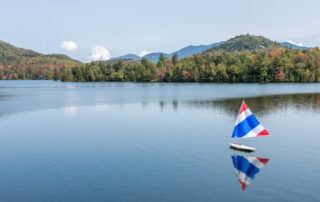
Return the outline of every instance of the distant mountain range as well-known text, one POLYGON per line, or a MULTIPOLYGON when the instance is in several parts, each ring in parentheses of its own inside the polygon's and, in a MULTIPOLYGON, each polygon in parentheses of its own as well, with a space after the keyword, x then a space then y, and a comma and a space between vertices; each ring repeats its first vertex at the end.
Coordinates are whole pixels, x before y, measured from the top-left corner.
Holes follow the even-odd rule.
MULTIPOLYGON (((219 42, 215 43, 207 45, 201 45, 193 46, 195 45, 190 45, 179 50, 168 54, 169 53, 161 53, 165 56, 164 57, 170 58, 172 57, 175 52, 176 54, 177 52, 179 60, 195 54, 201 53, 213 47, 219 46, 219 45, 223 43, 224 42, 219 42)), ((123 59, 140 60, 143 58, 145 58, 153 62, 157 62, 160 56, 161 52, 158 52, 154 53, 150 53, 142 57, 139 56, 134 54, 129 54, 122 56, 118 57, 114 57, 110 59, 111 61, 114 60, 123 59)))
POLYGON ((267 48, 271 49, 278 48, 282 46, 288 47, 294 49, 309 49, 313 47, 298 46, 298 45, 288 42, 281 42, 279 43, 260 36, 246 35, 241 35, 230 39, 226 41, 219 42, 207 45, 197 45, 199 46, 190 45, 174 52, 170 53, 162 53, 160 52, 150 53, 142 57, 134 54, 129 54, 117 57, 113 57, 108 61, 120 60, 118 59, 135 60, 141 60, 143 57, 153 62, 157 62, 161 53, 164 57, 171 58, 175 52, 178 54, 178 58, 181 59, 191 56, 195 54, 199 54, 206 51, 215 51, 219 50, 230 51, 236 51, 251 50, 261 48, 267 48))
POLYGON ((280 44, 284 46, 285 46, 295 49, 302 49, 300 50, 307 49, 312 49, 313 47, 298 46, 298 45, 288 42, 281 42, 280 44))

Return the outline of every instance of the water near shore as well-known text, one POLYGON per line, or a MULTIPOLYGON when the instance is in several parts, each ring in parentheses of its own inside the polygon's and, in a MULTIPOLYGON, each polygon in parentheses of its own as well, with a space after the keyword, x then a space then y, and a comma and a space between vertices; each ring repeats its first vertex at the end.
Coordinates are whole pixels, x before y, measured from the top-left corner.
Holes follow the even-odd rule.
POLYGON ((0 81, 0 201, 202 201, 316 201, 320 200, 318 193, 320 174, 320 144, 318 130, 320 119, 320 84, 148 84, 126 83, 66 83, 46 81, 0 81), (272 136, 242 140, 243 143, 257 148, 257 152, 249 154, 231 150, 228 147, 236 116, 243 98, 272 136), (232 155, 250 156, 268 158, 268 163, 257 173, 249 186, 243 191, 234 171, 232 155))

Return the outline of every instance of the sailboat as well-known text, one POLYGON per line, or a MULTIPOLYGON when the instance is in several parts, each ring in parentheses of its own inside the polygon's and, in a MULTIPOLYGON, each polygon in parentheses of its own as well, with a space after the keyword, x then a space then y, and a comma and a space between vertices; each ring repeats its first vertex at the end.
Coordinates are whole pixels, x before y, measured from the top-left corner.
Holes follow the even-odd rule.
POLYGON ((260 169, 266 165, 269 160, 269 158, 262 158, 253 156, 249 156, 233 155, 232 158, 233 165, 236 173, 236 177, 237 177, 241 185, 242 190, 245 191, 246 188, 251 182, 254 178, 256 174, 260 172, 260 169))
POLYGON ((248 107, 244 100, 243 99, 239 112, 234 128, 232 136, 233 139, 234 137, 234 143, 230 143, 231 148, 237 149, 240 150, 248 151, 252 152, 256 150, 255 148, 236 143, 236 138, 249 138, 253 137, 266 136, 270 135, 267 131, 257 119, 248 107))

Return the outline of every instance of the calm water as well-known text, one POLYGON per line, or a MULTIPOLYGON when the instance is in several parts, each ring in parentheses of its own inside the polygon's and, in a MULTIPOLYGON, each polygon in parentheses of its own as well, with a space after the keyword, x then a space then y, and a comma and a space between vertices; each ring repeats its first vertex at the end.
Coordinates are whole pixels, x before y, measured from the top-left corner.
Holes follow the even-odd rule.
POLYGON ((0 201, 167 201, 319 201, 320 171, 320 136, 318 127, 320 122, 320 84, 147 84, 125 83, 66 83, 46 81, 0 81, 0 201), (232 150, 228 148, 233 127, 241 102, 245 96, 248 105, 272 136, 247 139, 241 142, 257 148, 257 152, 250 154, 232 150), (266 165, 257 173, 249 186, 243 191, 235 173, 232 158, 235 155, 242 157, 257 157, 269 159, 266 165))

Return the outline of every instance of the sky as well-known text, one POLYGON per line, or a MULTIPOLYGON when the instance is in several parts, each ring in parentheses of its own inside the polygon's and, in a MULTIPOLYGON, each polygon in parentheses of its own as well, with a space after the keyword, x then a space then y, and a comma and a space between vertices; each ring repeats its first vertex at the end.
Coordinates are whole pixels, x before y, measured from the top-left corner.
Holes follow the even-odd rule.
POLYGON ((320 1, 314 0, 297 1, 293 0, 288 1, 284 0, 203 0, 192 1, 186 0, 121 0, 113 1, 92 0, 88 1, 74 0, 0 0, 0 40, 4 41, 16 46, 34 50, 46 54, 57 53, 64 54, 84 62, 88 62, 92 60, 106 59, 130 53, 143 55, 152 52, 163 52, 170 53, 189 45, 210 44, 216 42, 223 41, 240 34, 248 34, 261 35, 276 41, 289 41, 306 46, 320 46, 320 1))

